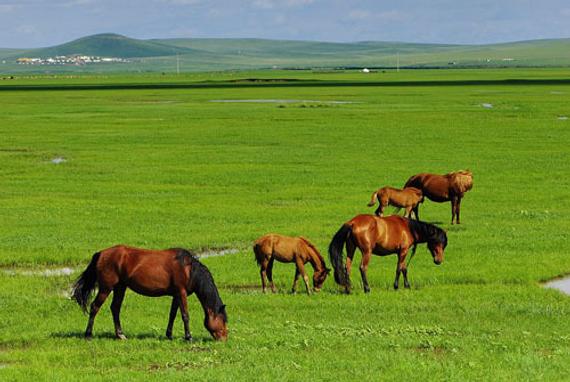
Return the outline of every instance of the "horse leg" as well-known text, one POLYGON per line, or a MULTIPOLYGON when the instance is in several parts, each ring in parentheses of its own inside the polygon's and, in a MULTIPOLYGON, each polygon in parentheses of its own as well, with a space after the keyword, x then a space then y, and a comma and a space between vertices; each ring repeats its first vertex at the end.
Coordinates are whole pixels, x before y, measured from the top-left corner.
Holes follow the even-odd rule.
POLYGON ((185 289, 180 289, 178 296, 178 301, 180 308, 182 319, 183 320, 185 336, 184 335, 185 340, 192 341, 192 338, 189 327, 189 318, 187 302, 187 293, 185 289))
POLYGON ((171 340, 172 338, 172 333, 173 325, 179 305, 178 300, 176 296, 174 296, 172 300, 169 317, 169 320, 166 331, 166 337, 171 340))
POLYGON ((413 208, 414 216, 415 214, 415 218, 418 222, 420 220, 419 217, 419 204, 417 205, 413 208))
POLYGON ((453 196, 451 201, 452 205, 452 219, 451 223, 453 226, 455 220, 456 224, 457 222, 457 212, 458 198, 455 196, 453 196))
POLYGON ((291 291, 293 294, 296 293, 297 284, 300 274, 299 270, 296 266, 295 270, 294 283, 293 281, 292 291, 291 291))
POLYGON ((271 289, 273 293, 276 293, 276 289, 273 281, 272 272, 274 260, 273 256, 269 261, 266 272, 268 280, 270 283, 271 289))
POLYGON ((398 260, 394 285, 394 289, 397 290, 399 287, 399 282, 400 274, 403 273, 404 275, 404 284, 405 288, 409 288, 409 284, 407 280, 407 272, 406 267, 405 260, 407 253, 407 247, 406 249, 398 253, 398 260))
POLYGON ((105 301, 108 296, 111 292, 111 288, 106 288, 104 289, 100 289, 95 299, 92 303, 90 307, 90 312, 89 316, 88 325, 85 332, 85 337, 89 339, 92 337, 92 331, 94 323, 94 320, 100 308, 105 301))
POLYGON ((126 290, 126 286, 121 285, 117 285, 113 291, 113 299, 111 304, 111 308, 115 329, 115 334, 118 339, 125 340, 126 338, 122 331, 120 320, 120 313, 121 307, 125 294, 126 290))
POLYGON ((260 274, 262 285, 262 290, 264 294, 266 291, 266 271, 268 264, 268 262, 264 259, 260 266, 260 274))
POLYGON ((300 257, 296 257, 296 265, 299 272, 302 276, 306 287, 307 293, 309 295, 311 295, 311 290, 309 282, 309 278, 307 274, 306 275, 305 267, 303 261, 300 257))
POLYGON ((371 251, 364 251, 362 255, 362 259, 360 267, 361 276, 365 293, 369 293, 370 289, 367 278, 367 272, 368 266, 371 256, 371 251))
POLYGON ((455 213, 455 222, 456 224, 460 224, 459 221, 459 214, 461 210, 461 198, 458 197, 457 200, 457 207, 456 205, 457 211, 455 213))
POLYGON ((383 214, 383 207, 381 201, 379 201, 379 205, 377 209, 375 211, 375 215, 380 216, 384 215, 383 214))
POLYGON ((411 218, 412 207, 410 206, 409 206, 405 208, 405 212, 404 217, 409 218, 411 218))

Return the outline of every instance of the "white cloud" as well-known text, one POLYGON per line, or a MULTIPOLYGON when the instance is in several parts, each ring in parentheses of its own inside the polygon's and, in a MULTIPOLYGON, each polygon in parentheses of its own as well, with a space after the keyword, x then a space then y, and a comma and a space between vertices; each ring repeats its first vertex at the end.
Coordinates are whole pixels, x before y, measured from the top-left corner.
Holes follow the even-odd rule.
POLYGON ((280 0, 253 0, 252 5, 257 8, 266 9, 271 9, 279 7, 300 7, 311 4, 316 0, 280 0))
POLYGON ((96 3, 95 2, 94 0, 71 0, 61 4, 62 7, 69 7, 82 6, 92 4, 96 3))
POLYGON ((3 4, 5 5, 0 4, 0 13, 8 13, 14 10, 17 7, 13 4, 3 4))
POLYGON ((202 2, 202 0, 157 0, 160 2, 175 5, 193 5, 198 4, 202 2))

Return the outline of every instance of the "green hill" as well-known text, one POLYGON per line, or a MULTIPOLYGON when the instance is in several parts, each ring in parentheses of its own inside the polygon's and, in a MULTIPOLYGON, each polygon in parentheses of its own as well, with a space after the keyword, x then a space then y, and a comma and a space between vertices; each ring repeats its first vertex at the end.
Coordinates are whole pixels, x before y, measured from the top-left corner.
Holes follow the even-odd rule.
POLYGON ((63 44, 52 47, 22 51, 18 52, 19 55, 24 55, 36 57, 49 57, 61 55, 73 55, 77 54, 95 56, 130 58, 135 57, 144 57, 167 56, 179 53, 190 54, 193 50, 186 48, 180 48, 176 49, 172 46, 153 41, 138 40, 115 34, 98 34, 85 37, 63 44))
POLYGON ((5 61, 0 67, 3 73, 28 71, 45 72, 96 72, 111 71, 144 72, 175 71, 178 67, 182 71, 203 71, 237 69, 284 68, 298 69, 313 68, 363 67, 380 68, 400 66, 418 68, 443 67, 511 67, 570 66, 570 39, 537 40, 498 44, 480 45, 420 44, 416 43, 367 41, 350 43, 252 39, 162 39, 140 40, 114 34, 99 34, 78 39, 65 44, 47 48, 23 50, 0 49, 0 60, 5 61), (130 63, 96 64, 81 66, 52 66, 16 65, 17 57, 47 57, 75 54, 128 58, 130 63))

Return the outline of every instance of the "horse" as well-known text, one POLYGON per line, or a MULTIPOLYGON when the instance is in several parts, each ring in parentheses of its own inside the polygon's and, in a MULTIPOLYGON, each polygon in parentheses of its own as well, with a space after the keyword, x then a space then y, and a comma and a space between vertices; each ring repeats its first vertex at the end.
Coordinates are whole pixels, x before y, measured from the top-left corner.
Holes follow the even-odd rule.
POLYGON ((404 207, 405 211, 404 217, 411 217, 412 210, 418 220, 418 212, 419 204, 423 202, 424 198, 421 190, 413 187, 407 187, 402 190, 390 187, 383 187, 372 193, 370 202, 368 203, 368 207, 373 207, 378 200, 379 205, 375 212, 375 215, 382 217, 384 208, 389 205, 396 207, 400 209, 404 207))
POLYGON ((85 336, 88 339, 92 338, 94 320, 100 308, 112 291, 113 293, 111 308, 115 329, 116 339, 126 339, 122 330, 119 316, 122 302, 128 287, 140 295, 153 297, 172 296, 169 320, 166 331, 166 337, 172 340, 172 328, 178 309, 180 309, 185 333, 185 340, 192 341, 188 319, 187 296, 195 293, 201 304, 205 314, 204 325, 215 340, 226 341, 228 336, 226 309, 220 297, 212 276, 208 269, 188 250, 177 248, 162 250, 148 250, 119 245, 95 253, 86 269, 77 280, 73 287, 72 297, 87 313, 87 305, 94 289, 98 286, 98 292, 90 307, 89 318, 85 336))
POLYGON ((409 178, 404 187, 414 187, 420 189, 427 198, 435 202, 444 202, 451 201, 452 207, 451 211, 452 215, 451 224, 455 223, 460 225, 460 210, 461 200, 466 192, 472 188, 473 184, 473 179, 472 172, 468 170, 453 172, 443 175, 424 173, 417 174, 409 178))
POLYGON ((329 256, 334 269, 334 276, 336 283, 344 287, 346 293, 350 293, 350 272, 355 249, 359 248, 362 254, 362 260, 360 266, 360 270, 365 293, 369 293, 370 289, 367 278, 367 270, 372 254, 383 256, 394 254, 398 254, 398 259, 394 289, 398 290, 400 274, 403 273, 405 289, 410 287, 407 277, 407 268, 405 260, 410 248, 413 248, 412 257, 415 253, 417 244, 426 243, 436 265, 440 265, 444 258, 444 251, 447 245, 447 236, 445 231, 434 225, 394 215, 387 217, 380 217, 373 215, 358 215, 342 225, 333 238, 329 246, 329 256), (346 245, 347 257, 345 266, 342 253, 344 244, 346 245))
POLYGON ((257 263, 260 267, 260 273, 263 293, 266 289, 266 277, 271 284, 272 292, 275 292, 275 286, 273 281, 272 272, 273 264, 274 260, 285 263, 295 262, 296 268, 292 289, 292 293, 296 293, 297 282, 300 274, 302 275, 308 295, 312 294, 309 284, 309 279, 305 271, 305 263, 310 262, 314 270, 313 281, 314 291, 319 292, 330 271, 327 267, 323 258, 316 247, 304 237, 290 237, 277 234, 268 234, 259 238, 255 241, 253 249, 257 263))

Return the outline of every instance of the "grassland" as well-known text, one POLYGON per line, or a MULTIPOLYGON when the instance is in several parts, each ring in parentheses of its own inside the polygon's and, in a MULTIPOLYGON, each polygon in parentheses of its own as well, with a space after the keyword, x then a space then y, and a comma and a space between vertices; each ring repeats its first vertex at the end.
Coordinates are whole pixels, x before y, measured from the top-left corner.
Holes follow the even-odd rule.
POLYGON ((570 66, 570 39, 536 40, 483 45, 426 44, 399 42, 371 41, 346 43, 252 39, 162 39, 140 40, 114 34, 99 34, 85 37, 56 46, 34 49, 0 49, 0 73, 61 73, 164 72, 169 73, 176 72, 178 67, 183 72, 196 72, 237 69, 242 70, 253 70, 277 68, 286 69, 366 67, 379 68, 386 67, 395 68, 398 64, 403 67, 426 68, 442 67, 448 68, 547 67, 570 66), (22 57, 52 57, 58 55, 78 55, 130 58, 130 63, 55 66, 51 65, 17 65, 16 59, 22 57))
POLYGON ((292 86, 279 86, 275 80, 247 87, 241 82, 227 82, 224 87, 206 86, 212 78, 224 82, 241 76, 236 73, 179 76, 16 78, 12 83, 23 87, 0 87, 0 164, 0 266, 0 380, 206 379, 211 380, 387 379, 436 380, 565 380, 570 374, 570 298, 540 287, 540 282, 570 272, 567 238, 570 208, 568 168, 570 132, 570 97, 569 70, 532 71, 390 72, 363 78, 360 73, 262 72, 241 74, 242 78, 300 78, 292 86), (421 247, 410 268, 411 290, 391 291, 396 258, 373 258, 369 271, 372 294, 362 294, 359 277, 352 277, 357 290, 350 296, 341 295, 331 278, 318 296, 287 295, 294 273, 292 266, 277 263, 274 274, 281 293, 262 295, 250 245, 257 236, 272 231, 309 237, 324 252, 335 230, 355 214, 373 211, 365 206, 372 190, 381 185, 402 186, 408 176, 421 171, 445 172, 468 167, 475 173, 475 186, 462 202, 462 225, 450 227, 450 206, 426 202, 421 216, 448 229, 449 243, 443 265, 434 266, 426 249, 421 247), (238 254, 205 259, 217 282, 230 319, 230 341, 224 345, 212 342, 204 328, 198 302, 191 297, 190 312, 195 343, 183 343, 181 323, 176 321, 174 342, 164 338, 169 301, 127 294, 122 323, 129 341, 113 341, 110 313, 106 304, 95 324, 95 339, 88 343, 81 338, 87 319, 65 294, 94 251, 119 243, 148 247, 237 248, 238 254), (292 103, 216 103, 211 100, 262 99, 300 100, 292 103), (68 276, 42 277, 45 268, 70 267, 78 271, 68 276), (513 78, 536 79, 523 85, 500 81, 513 78), (118 85, 92 89, 72 86, 99 83, 118 85), (152 88, 158 83, 189 85, 181 88, 152 88), (140 86, 121 90, 120 83, 140 86), (65 163, 51 163, 60 156, 65 163))

